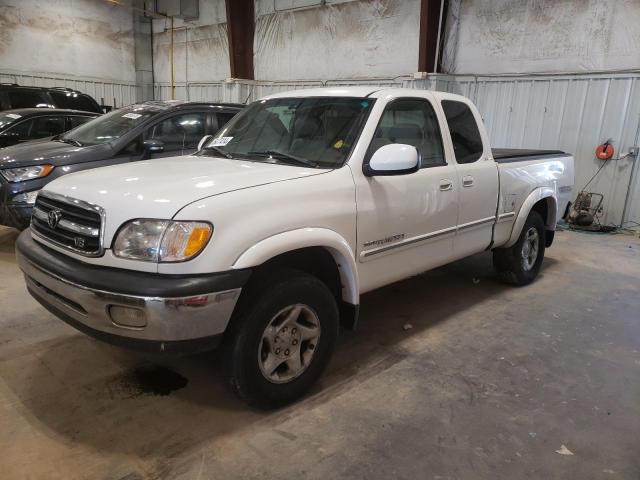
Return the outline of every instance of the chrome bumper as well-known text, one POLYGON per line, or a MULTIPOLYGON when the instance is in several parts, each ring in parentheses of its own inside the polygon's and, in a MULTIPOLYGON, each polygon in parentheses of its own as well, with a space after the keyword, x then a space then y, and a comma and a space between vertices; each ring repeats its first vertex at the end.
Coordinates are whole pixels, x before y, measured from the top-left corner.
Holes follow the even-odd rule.
POLYGON ((135 296, 93 289, 66 280, 35 265, 18 251, 18 263, 24 274, 28 289, 33 296, 50 311, 80 330, 109 342, 137 348, 141 344, 153 344, 151 350, 158 351, 172 350, 171 344, 187 342, 194 340, 215 339, 224 332, 237 302, 241 288, 227 290, 194 296, 170 298, 135 296), (136 310, 138 324, 134 326, 119 324, 113 317, 112 307, 124 307, 136 310))

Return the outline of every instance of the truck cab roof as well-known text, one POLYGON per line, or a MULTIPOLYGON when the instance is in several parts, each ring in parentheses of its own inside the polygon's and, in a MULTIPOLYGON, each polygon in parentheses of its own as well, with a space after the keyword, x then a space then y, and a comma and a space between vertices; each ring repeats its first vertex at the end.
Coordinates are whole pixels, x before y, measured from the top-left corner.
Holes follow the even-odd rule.
MULTIPOLYGON (((397 87, 386 87, 371 85, 373 86, 337 86, 306 89, 277 93, 263 97, 261 100, 266 100, 278 98, 285 98, 332 97, 381 98, 389 96, 411 97, 413 92, 423 95, 426 90, 415 90, 397 87)), ((461 101, 468 103, 469 101, 465 96, 445 92, 435 91, 428 91, 435 98, 441 100, 445 99, 461 101)))

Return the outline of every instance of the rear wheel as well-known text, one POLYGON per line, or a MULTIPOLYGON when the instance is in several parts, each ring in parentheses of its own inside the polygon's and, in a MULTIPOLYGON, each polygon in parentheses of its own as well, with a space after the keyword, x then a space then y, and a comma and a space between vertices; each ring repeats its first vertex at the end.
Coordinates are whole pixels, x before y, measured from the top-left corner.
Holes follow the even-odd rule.
POLYGON ((338 308, 335 298, 326 286, 315 277, 295 270, 285 270, 268 276, 249 286, 250 290, 239 306, 241 313, 234 322, 232 335, 227 350, 228 377, 232 390, 251 405, 263 408, 277 407, 298 399, 312 386, 327 365, 334 348, 338 332, 338 308))
POLYGON ((526 221, 520 236, 515 244, 508 248, 501 248, 493 250, 493 263, 501 279, 509 283, 520 286, 526 285, 532 282, 539 273, 544 256, 545 248, 545 232, 543 219, 537 211, 531 211, 526 221))

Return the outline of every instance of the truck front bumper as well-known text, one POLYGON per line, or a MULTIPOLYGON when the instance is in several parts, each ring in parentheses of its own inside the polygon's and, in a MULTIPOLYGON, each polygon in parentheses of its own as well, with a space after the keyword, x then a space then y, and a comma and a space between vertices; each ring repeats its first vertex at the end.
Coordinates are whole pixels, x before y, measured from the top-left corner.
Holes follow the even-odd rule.
POLYGON ((218 345, 230 319, 243 286, 251 274, 251 270, 238 270, 206 275, 165 275, 102 267, 83 263, 54 251, 33 240, 27 229, 19 237, 16 244, 16 254, 18 263, 24 274, 28 290, 34 298, 52 313, 82 332, 112 344, 153 352, 193 353, 213 349, 218 345))

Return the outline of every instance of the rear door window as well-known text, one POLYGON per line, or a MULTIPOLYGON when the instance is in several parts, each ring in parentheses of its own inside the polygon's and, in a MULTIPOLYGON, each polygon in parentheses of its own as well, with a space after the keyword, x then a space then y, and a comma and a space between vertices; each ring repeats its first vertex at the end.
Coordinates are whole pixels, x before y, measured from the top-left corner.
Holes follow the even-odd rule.
POLYGON ((165 151, 175 151, 185 149, 195 149, 202 138, 205 134, 206 113, 202 112, 192 112, 175 115, 160 122, 149 129, 147 137, 150 139, 156 139, 163 142, 165 151))
POLYGON ((25 89, 23 90, 14 90, 8 92, 8 98, 12 109, 22 108, 45 107, 49 107, 48 101, 43 93, 39 91, 25 89))
POLYGON ((425 99, 403 99, 392 102, 385 108, 367 153, 368 160, 376 150, 383 146, 390 144, 406 144, 414 146, 420 154, 421 168, 446 164, 445 160, 441 134, 437 117, 432 105, 425 99))
POLYGON ((461 164, 472 163, 480 159, 483 153, 483 144, 476 120, 469 106, 463 102, 444 100, 442 105, 448 125, 453 145, 457 163, 461 164))

